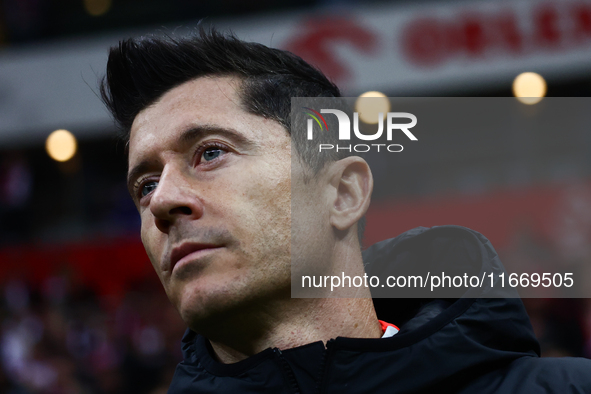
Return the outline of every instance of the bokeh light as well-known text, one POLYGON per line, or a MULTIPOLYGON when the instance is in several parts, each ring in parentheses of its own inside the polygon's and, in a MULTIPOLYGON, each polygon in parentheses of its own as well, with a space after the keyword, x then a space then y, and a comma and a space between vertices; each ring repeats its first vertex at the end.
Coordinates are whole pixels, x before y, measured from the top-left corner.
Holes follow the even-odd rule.
POLYGON ((46 141, 46 150, 49 156, 56 161, 63 162, 70 160, 76 152, 77 148, 77 143, 76 139, 72 133, 64 129, 60 129, 53 132, 49 135, 46 141))
POLYGON ((379 113, 383 113, 385 119, 387 113, 391 108, 389 99, 386 95, 378 91, 369 91, 360 95, 356 101, 355 105, 355 109, 359 114, 359 119, 363 122, 369 124, 376 124, 379 120, 379 113))
POLYGON ((513 94, 522 103, 530 105, 540 102, 546 94, 547 88, 546 82, 542 76, 533 72, 525 72, 518 75, 513 82, 513 94))
POLYGON ((100 16, 108 12, 111 7, 112 1, 110 0, 84 0, 84 6, 87 13, 93 16, 100 16))

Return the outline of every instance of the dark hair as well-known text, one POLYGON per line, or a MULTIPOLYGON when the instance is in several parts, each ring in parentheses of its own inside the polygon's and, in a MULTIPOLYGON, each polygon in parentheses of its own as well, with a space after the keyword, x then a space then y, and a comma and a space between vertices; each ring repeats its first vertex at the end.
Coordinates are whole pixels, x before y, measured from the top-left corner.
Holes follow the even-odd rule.
MULTIPOLYGON (((344 153, 319 152, 306 141, 304 129, 298 132, 291 129, 291 97, 341 97, 340 91, 323 73, 292 53, 255 43, 240 40, 232 34, 223 34, 213 29, 207 30, 200 26, 196 35, 179 38, 154 36, 128 39, 120 42, 118 46, 110 49, 106 73, 100 88, 102 99, 123 131, 125 139, 128 140, 132 123, 139 112, 155 102, 164 94, 173 88, 198 77, 216 75, 236 76, 242 80, 240 94, 242 107, 250 113, 274 120, 283 125, 289 134, 300 157, 312 170, 315 175, 328 163, 344 157, 344 153)), ((330 143, 331 135, 319 133, 321 138, 330 139, 319 143, 330 143)), ((358 227, 364 227, 361 220, 358 227)))
POLYGON ((128 139, 131 125, 139 112, 156 101, 165 93, 175 87, 201 76, 222 75, 233 75, 242 79, 240 95, 243 107, 248 112, 277 121, 291 134, 296 149, 302 158, 316 173, 329 161, 339 159, 326 154, 319 155, 315 149, 305 149, 302 133, 293 133, 290 120, 291 106, 291 97, 341 97, 337 86, 328 80, 321 72, 290 52, 267 47, 261 44, 241 41, 232 34, 222 34, 214 29, 206 30, 201 26, 195 36, 177 38, 153 36, 124 40, 110 50, 106 75, 101 84, 101 97, 128 139))

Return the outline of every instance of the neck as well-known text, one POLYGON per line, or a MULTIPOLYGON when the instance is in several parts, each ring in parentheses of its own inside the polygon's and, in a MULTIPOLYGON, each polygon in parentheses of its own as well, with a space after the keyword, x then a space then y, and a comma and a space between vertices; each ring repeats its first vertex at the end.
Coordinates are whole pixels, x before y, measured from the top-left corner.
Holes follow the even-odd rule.
POLYGON ((237 362, 270 347, 276 347, 283 350, 304 345, 312 342, 321 341, 325 343, 329 340, 338 336, 357 338, 379 338, 382 333, 373 305, 371 298, 290 299, 280 309, 280 316, 271 317, 268 313, 254 314, 241 318, 242 322, 236 321, 226 335, 218 330, 218 335, 208 336, 217 358, 224 363, 232 363, 237 362), (261 327, 261 323, 266 321, 267 323, 261 327))

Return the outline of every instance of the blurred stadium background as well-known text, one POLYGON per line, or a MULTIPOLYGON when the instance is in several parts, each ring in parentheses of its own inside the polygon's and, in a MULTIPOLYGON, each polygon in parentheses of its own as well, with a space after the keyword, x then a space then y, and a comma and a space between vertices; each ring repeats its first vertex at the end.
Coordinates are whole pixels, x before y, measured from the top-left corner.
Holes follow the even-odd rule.
MULTIPOLYGON (((551 97, 588 97, 591 92, 591 1, 401 1, 322 0, 286 1, 94 0, 2 0, 0 8, 0 393, 165 393, 180 354, 180 340, 184 326, 164 295, 139 240, 139 218, 125 188, 126 161, 124 144, 116 139, 116 129, 97 96, 108 48, 123 38, 156 31, 181 33, 188 31, 202 18, 221 29, 231 29, 241 38, 293 51, 325 71, 350 97, 376 90, 388 96, 475 96, 512 97, 514 79, 523 72, 537 72, 544 80, 539 94, 551 97), (58 161, 49 157, 46 142, 52 131, 66 129, 75 137, 74 149, 58 161)), ((585 127, 575 133, 556 130, 556 136, 539 141, 533 132, 506 137, 515 148, 483 157, 473 151, 462 135, 451 135, 439 155, 427 155, 403 171, 377 166, 374 176, 385 186, 376 195, 368 217, 367 244, 420 225, 457 224, 471 227, 489 237, 503 259, 517 262, 531 270, 555 262, 587 272, 591 261, 591 135, 585 127)), ((591 301, 587 299, 524 299, 545 355, 591 356, 591 301)))

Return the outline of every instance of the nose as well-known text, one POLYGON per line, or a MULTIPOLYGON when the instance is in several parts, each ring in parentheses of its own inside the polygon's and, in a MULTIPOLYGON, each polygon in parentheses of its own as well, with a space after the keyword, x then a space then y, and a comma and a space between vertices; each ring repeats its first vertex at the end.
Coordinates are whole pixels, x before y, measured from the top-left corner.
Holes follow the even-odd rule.
POLYGON ((154 217, 156 226, 161 232, 168 234, 170 227, 180 220, 195 220, 200 218, 203 214, 203 206, 196 189, 195 185, 192 185, 187 175, 172 169, 163 172, 150 200, 149 207, 154 217))

